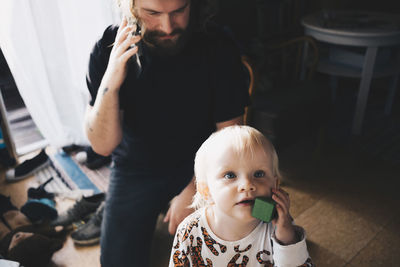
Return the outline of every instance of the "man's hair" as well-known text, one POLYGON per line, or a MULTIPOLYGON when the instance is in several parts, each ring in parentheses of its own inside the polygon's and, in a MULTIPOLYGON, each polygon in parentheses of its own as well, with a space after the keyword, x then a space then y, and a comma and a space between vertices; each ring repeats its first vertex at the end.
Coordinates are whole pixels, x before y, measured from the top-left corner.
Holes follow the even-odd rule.
MULTIPOLYGON (((273 174, 278 180, 281 179, 281 174, 279 170, 279 160, 275 149, 272 143, 259 131, 249 126, 242 126, 236 125, 223 128, 223 129, 212 134, 201 146, 196 153, 195 162, 195 172, 196 182, 206 182, 207 159, 211 153, 218 149, 229 147, 233 149, 235 153, 242 154, 247 153, 252 157, 257 149, 262 148, 265 153, 269 154, 272 164, 272 170, 273 174)), ((197 209, 207 205, 207 200, 197 191, 195 195, 191 206, 197 209)))
MULTIPOLYGON (((195 30, 205 30, 207 23, 216 15, 218 7, 218 1, 214 0, 189 0, 191 4, 190 18, 191 26, 195 30)), ((115 0, 117 5, 119 8, 123 16, 127 17, 128 19, 137 20, 137 15, 135 9, 135 0, 115 0)))

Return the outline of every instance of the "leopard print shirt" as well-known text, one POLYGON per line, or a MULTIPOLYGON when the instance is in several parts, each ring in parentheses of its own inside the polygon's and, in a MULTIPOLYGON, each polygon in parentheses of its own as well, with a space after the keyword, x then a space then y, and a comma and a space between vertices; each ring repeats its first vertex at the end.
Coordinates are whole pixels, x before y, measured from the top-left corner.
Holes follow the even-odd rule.
POLYGON ((206 266, 209 267, 213 266, 220 267, 224 266, 231 267, 237 266, 241 267, 248 266, 314 266, 308 254, 305 239, 304 230, 300 227, 296 226, 296 231, 302 239, 298 243, 286 246, 280 245, 273 236, 273 229, 272 224, 261 222, 249 235, 242 239, 237 241, 225 241, 219 238, 213 233, 208 224, 205 214, 204 208, 195 212, 189 216, 179 225, 174 241, 170 259, 169 267, 183 266, 188 267, 206 266))

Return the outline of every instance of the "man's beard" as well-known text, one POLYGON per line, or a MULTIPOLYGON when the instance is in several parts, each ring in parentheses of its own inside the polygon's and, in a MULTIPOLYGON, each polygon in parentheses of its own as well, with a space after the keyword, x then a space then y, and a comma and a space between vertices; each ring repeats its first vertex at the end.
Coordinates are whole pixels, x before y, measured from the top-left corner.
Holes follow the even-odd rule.
POLYGON ((150 50, 151 51, 159 56, 164 57, 173 56, 178 54, 184 47, 187 42, 189 34, 188 29, 177 28, 169 34, 169 36, 173 36, 173 39, 166 39, 164 40, 160 38, 168 35, 162 31, 154 30, 145 30, 143 36, 143 40, 150 50))

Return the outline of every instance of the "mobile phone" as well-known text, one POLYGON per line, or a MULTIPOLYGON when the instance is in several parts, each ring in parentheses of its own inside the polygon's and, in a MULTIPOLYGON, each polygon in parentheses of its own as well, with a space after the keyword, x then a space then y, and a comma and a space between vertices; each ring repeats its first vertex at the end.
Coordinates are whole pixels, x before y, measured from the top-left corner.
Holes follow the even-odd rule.
MULTIPOLYGON (((131 32, 131 34, 132 36, 136 36, 141 35, 141 27, 137 20, 133 18, 129 17, 131 18, 127 18, 128 24, 126 25, 130 26, 134 26, 134 25, 136 26, 134 31, 131 32)), ((137 45, 133 45, 130 47, 134 47, 137 45)))
MULTIPOLYGON (((134 62, 134 65, 136 65, 136 77, 138 78, 142 72, 142 65, 140 59, 140 57, 142 53, 140 44, 138 44, 138 52, 132 57, 130 59, 131 62, 134 62)), ((141 35, 141 27, 137 20, 133 18, 127 18, 128 24, 129 25, 136 25, 136 26, 135 30, 131 33, 133 36, 141 35)), ((132 48, 136 47, 136 44, 134 44, 129 47, 132 48)))
POLYGON ((141 35, 141 28, 140 24, 136 22, 136 29, 133 34, 133 35, 138 36, 136 35, 141 35))

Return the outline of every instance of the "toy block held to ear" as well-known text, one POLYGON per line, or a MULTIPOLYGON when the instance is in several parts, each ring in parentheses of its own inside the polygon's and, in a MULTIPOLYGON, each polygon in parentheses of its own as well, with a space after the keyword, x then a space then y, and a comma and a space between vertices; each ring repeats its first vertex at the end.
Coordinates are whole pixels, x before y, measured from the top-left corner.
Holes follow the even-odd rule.
POLYGON ((255 199, 255 202, 252 211, 252 216, 256 218, 265 222, 269 222, 275 218, 277 217, 276 207, 275 209, 276 202, 274 201, 270 198, 263 197, 259 197, 255 199))

